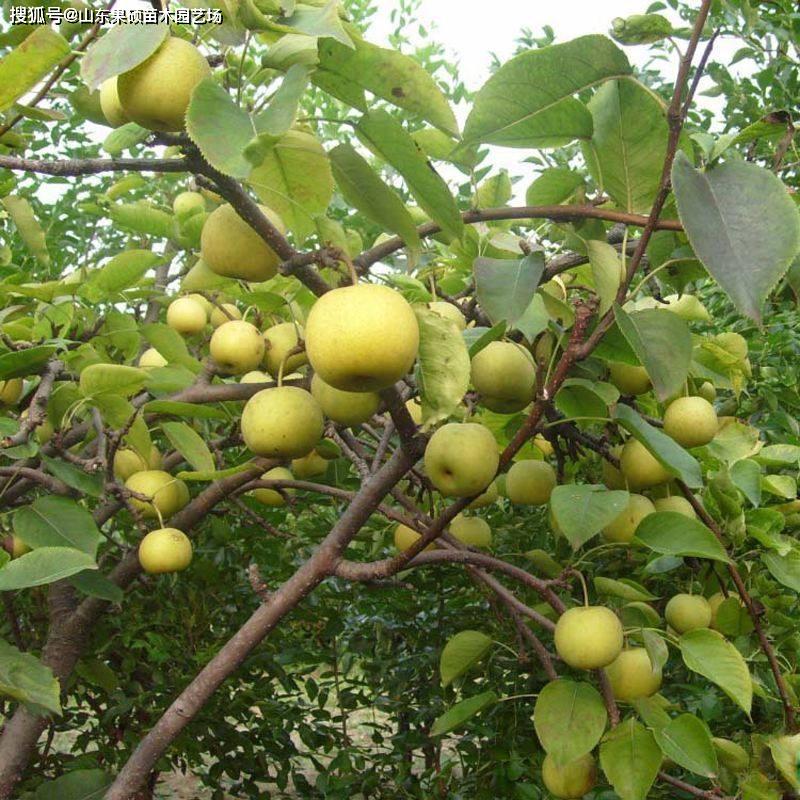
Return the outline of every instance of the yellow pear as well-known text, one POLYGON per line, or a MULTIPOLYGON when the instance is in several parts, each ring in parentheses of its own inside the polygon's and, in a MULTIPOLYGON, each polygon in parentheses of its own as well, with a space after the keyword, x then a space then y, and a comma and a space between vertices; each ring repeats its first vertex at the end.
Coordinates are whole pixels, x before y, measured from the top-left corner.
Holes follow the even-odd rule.
POLYGON ((5 547, 8 552, 10 549, 10 555, 12 559, 18 558, 30 552, 32 548, 26 544, 17 536, 12 534, 10 538, 10 547, 9 544, 8 539, 6 539, 5 547))
POLYGON ((594 787, 596 780, 596 764, 591 754, 586 754, 566 764, 558 764, 550 754, 546 755, 542 764, 542 780, 546 788, 554 797, 565 800, 579 800, 594 787))
POLYGON ((682 634, 695 629, 709 627, 712 620, 712 609, 705 597, 683 593, 673 596, 667 603, 664 614, 666 621, 677 633, 682 634))
POLYGON ((535 434, 533 441, 534 445, 546 458, 552 456, 554 452, 554 448, 550 441, 541 434, 535 434))
POLYGON ((222 303, 221 305, 213 307, 210 316, 211 325, 216 329, 228 321, 238 320, 242 320, 242 313, 233 303, 222 303))
MULTIPOLYGON (((411 528, 403 524, 398 524, 394 530, 393 538, 395 547, 399 552, 403 552, 407 550, 421 537, 419 533, 411 528)), ((432 542, 423 549, 430 550, 434 549, 432 542)))
POLYGON ((0 404, 7 406, 15 405, 19 400, 23 391, 23 380, 19 378, 13 378, 4 381, 0 381, 0 404))
POLYGON ((617 658, 623 648, 623 629, 619 619, 611 609, 603 606, 586 606, 568 609, 558 619, 554 636, 556 650, 560 658, 569 665, 577 669, 587 670, 605 667, 617 658))
POLYGON ((192 216, 205 210, 205 200, 202 194, 192 191, 187 191, 177 194, 173 201, 173 212, 179 219, 184 220, 192 216))
POLYGON ((490 548, 492 541, 492 534, 490 526, 484 519, 474 516, 469 517, 459 514, 454 518, 450 524, 450 531, 454 537, 466 545, 477 548, 490 548))
MULTIPOLYGON (((271 247, 241 218, 230 204, 223 204, 213 211, 206 220, 201 233, 201 255, 203 262, 212 272, 225 277, 248 281, 265 281, 275 276, 281 260, 271 247)), ((259 205, 260 210, 281 233, 286 233, 286 228, 280 216, 265 206, 259 205)))
POLYGON ((247 447, 257 455, 282 458, 294 458, 306 455, 312 451, 322 436, 324 428, 323 416, 319 405, 309 393, 297 387, 284 386, 265 389, 258 392, 245 404, 241 419, 242 436, 247 447))
POLYGON ((167 324, 174 330, 183 335, 195 335, 203 330, 208 320, 207 312, 203 305, 191 297, 182 297, 173 301, 169 306, 167 312, 167 324))
POLYGON ((367 421, 376 413, 380 404, 380 395, 372 392, 349 392, 337 389, 324 382, 316 373, 311 380, 311 393, 320 405, 325 416, 340 424, 348 426, 355 426, 367 421))
POLYGON ((615 660, 604 669, 610 681, 615 698, 619 701, 629 702, 633 700, 651 696, 661 688, 662 674, 660 669, 654 669, 646 649, 639 647, 624 649, 615 660))
POLYGON ((188 489, 182 481, 161 470, 146 470, 136 472, 125 480, 125 487, 131 491, 149 498, 150 502, 134 498, 130 500, 132 506, 140 512, 145 518, 154 518, 160 515, 162 519, 167 519, 185 506, 189 499, 188 489))
POLYGON ((457 497, 466 497, 482 494, 495 476, 499 462, 499 456, 494 436, 488 428, 476 423, 448 423, 437 430, 428 442, 424 456, 425 471, 433 484, 444 496, 457 497))
POLYGON ((650 452, 647 448, 636 439, 630 438, 623 447, 620 457, 621 472, 628 486, 634 490, 639 490, 653 487, 672 480, 673 476, 650 452))
POLYGON ((161 465, 161 455, 155 446, 152 446, 151 451, 147 459, 131 448, 119 448, 115 453, 113 461, 113 470, 115 475, 119 480, 126 481, 129 477, 137 472, 154 469, 159 469, 161 465))
MULTIPOLYGON (((272 507, 281 507, 285 505, 286 501, 284 495, 275 489, 260 488, 252 490, 250 493, 253 498, 264 505, 272 507)), ((294 480, 294 476, 290 470, 284 467, 275 467, 264 473, 261 477, 262 480, 294 480)), ((291 489, 283 489, 282 492, 286 494, 291 494, 295 491, 291 489)))
POLYGON ((206 59, 194 45, 178 37, 169 37, 152 55, 131 70, 118 76, 117 85, 119 100, 127 117, 143 127, 158 131, 179 131, 184 128, 186 112, 193 92, 198 83, 211 74, 211 70, 206 59))
POLYGON ((525 460, 514 463, 506 475, 506 490, 508 498, 512 503, 522 505, 544 505, 549 501, 551 493, 557 484, 556 474, 552 466, 544 461, 534 460, 525 460))
POLYGON ((240 384, 263 383, 272 383, 272 378, 265 372, 258 370, 253 370, 244 374, 239 380, 240 384))
POLYGON ((283 365, 283 375, 285 376, 307 363, 307 357, 304 351, 288 356, 288 353, 296 348, 303 334, 303 330, 293 322, 285 322, 271 327, 263 333, 265 345, 264 363, 268 372, 277 379, 282 363, 283 365))
POLYGON ((210 354, 214 361, 225 374, 242 374, 255 369, 259 366, 264 355, 265 344, 261 333, 253 324, 240 320, 233 320, 223 324, 215 330, 211 338, 209 348, 210 354))
POLYGON ((400 293, 385 286, 372 284, 358 284, 329 291, 317 300, 309 313, 306 326, 306 349, 311 366, 327 384, 348 391, 376 391, 391 386, 409 372, 416 358, 419 345, 419 329, 414 311, 400 293))
POLYGON ((643 394, 650 390, 652 384, 648 374, 644 367, 630 365, 620 362, 614 362, 609 365, 610 380, 623 395, 633 395, 635 396, 643 394))
POLYGON ((716 434, 719 428, 719 422, 713 406, 704 397, 680 397, 668 406, 664 415, 664 432, 685 448, 692 448, 707 444, 716 434))
POLYGON ((717 396, 717 392, 715 386, 710 381, 706 381, 701 384, 697 390, 697 395, 701 397, 710 403, 713 403, 717 396))
POLYGON ((104 81, 100 86, 99 93, 101 110, 109 125, 116 128, 130 121, 123 108, 120 102, 117 87, 117 77, 115 76, 104 81))
POLYGON ((161 574, 182 571, 188 567, 192 559, 192 545, 185 533, 178 529, 169 527, 155 530, 148 533, 139 544, 138 555, 139 561, 144 571, 150 574, 161 574))
POLYGON ((656 508, 650 499, 640 494, 631 494, 626 508, 608 525, 603 530, 603 536, 608 542, 627 543, 632 540, 641 521, 647 516, 655 512, 656 508))
POLYGON ((320 455, 316 450, 313 450, 305 456, 298 458, 292 460, 291 464, 292 470, 298 479, 306 480, 315 477, 323 475, 327 472, 327 460, 320 455))
POLYGON ((498 413, 513 413, 526 407, 533 399, 535 379, 535 367, 531 354, 517 343, 496 341, 490 343, 476 354, 471 360, 471 382, 481 396, 481 403, 486 407, 498 413))
POLYGON ((160 367, 166 366, 168 362, 156 349, 151 347, 143 352, 138 361, 138 366, 143 368, 160 367))
MULTIPOLYGON (((614 490, 625 489, 626 487, 625 479, 621 471, 604 458, 601 461, 602 482, 610 489, 614 490)), ((612 455, 619 459, 623 449, 623 445, 615 445, 610 451, 612 455)))
POLYGON ((422 406, 417 398, 412 398, 406 401, 405 406, 409 413, 413 421, 417 425, 422 425, 422 406))
POLYGON ((692 506, 689 501, 682 497, 673 495, 668 497, 659 498, 653 501, 654 506, 656 511, 661 512, 671 512, 678 513, 693 519, 697 516, 692 506))
POLYGON ((444 318, 454 322, 459 331, 466 330, 466 318, 459 308, 451 303, 444 301, 433 301, 428 304, 428 308, 435 313, 444 318))

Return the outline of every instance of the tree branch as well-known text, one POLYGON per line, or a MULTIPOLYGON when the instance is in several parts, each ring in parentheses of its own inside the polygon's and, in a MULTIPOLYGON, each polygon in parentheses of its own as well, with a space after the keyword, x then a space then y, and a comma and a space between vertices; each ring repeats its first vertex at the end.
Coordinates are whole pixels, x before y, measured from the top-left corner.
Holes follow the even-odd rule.
POLYGON ((59 176, 78 176, 111 172, 147 172, 170 173, 190 171, 190 161, 185 158, 157 159, 137 158, 40 160, 0 155, 0 167, 11 170, 59 176))

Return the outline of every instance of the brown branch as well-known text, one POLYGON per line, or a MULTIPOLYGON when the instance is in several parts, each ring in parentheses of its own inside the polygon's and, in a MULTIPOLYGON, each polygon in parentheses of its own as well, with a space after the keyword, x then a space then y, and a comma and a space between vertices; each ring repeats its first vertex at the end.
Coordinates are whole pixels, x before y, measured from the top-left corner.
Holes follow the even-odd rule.
POLYGON ((724 795, 719 789, 705 790, 701 789, 672 776, 660 770, 658 774, 658 779, 682 791, 704 800, 734 800, 734 798, 724 795))
POLYGON ((0 155, 0 167, 11 170, 59 176, 78 176, 111 172, 150 172, 167 173, 190 172, 190 161, 185 158, 155 159, 139 158, 38 160, 0 155))
POLYGON ((617 726, 620 721, 620 714, 610 681, 604 669, 598 669, 596 672, 600 686, 603 699, 609 718, 610 723, 612 728, 617 726))
POLYGON ((14 434, 0 441, 0 448, 8 448, 25 443, 36 428, 45 421, 47 413, 47 403, 55 380, 65 367, 60 360, 54 360, 48 363, 42 374, 40 382, 34 393, 28 408, 28 416, 20 421, 19 430, 14 434))

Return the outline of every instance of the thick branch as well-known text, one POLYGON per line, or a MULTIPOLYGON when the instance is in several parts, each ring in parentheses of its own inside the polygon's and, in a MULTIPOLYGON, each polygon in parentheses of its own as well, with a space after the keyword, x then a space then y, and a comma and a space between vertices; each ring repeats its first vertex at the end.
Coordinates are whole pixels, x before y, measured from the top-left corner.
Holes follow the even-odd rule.
POLYGON ((190 171, 190 162, 186 158, 163 159, 131 158, 105 159, 83 159, 39 160, 0 155, 0 167, 15 171, 29 172, 59 176, 78 176, 111 172, 147 172, 170 173, 190 171))

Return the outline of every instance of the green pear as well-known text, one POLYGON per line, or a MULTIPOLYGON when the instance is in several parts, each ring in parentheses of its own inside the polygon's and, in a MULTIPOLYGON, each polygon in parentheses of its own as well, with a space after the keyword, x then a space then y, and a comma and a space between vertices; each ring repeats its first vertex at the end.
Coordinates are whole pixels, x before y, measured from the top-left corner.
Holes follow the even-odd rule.
POLYGON ((548 754, 544 759, 542 766, 542 780, 546 788, 554 797, 566 800, 577 800, 589 792, 594 786, 596 782, 596 764, 591 754, 586 754, 566 764, 560 764, 555 761, 552 755, 548 754))
POLYGON ((533 399, 535 379, 535 366, 529 352, 516 343, 495 341, 490 343, 476 354, 471 360, 471 382, 481 396, 481 403, 486 407, 498 413, 514 413, 526 407, 533 399))
POLYGON ((169 306, 167 312, 167 325, 181 335, 193 335, 201 332, 205 327, 208 321, 208 315, 204 306, 192 297, 182 297, 173 301, 169 306))
POLYGON ((115 76, 104 81, 100 86, 99 92, 100 104, 103 115, 110 126, 116 128, 130 121, 121 104, 119 98, 117 86, 117 77, 115 76))
POLYGON ((467 325, 466 319, 463 313, 454 304, 444 301, 434 301, 427 304, 429 309, 440 316, 451 321, 455 324, 459 331, 465 330, 467 325))
POLYGON ((309 313, 306 326, 306 350, 313 369, 329 385, 345 391, 372 392, 389 387, 409 372, 416 358, 419 345, 419 329, 414 311, 400 293, 385 286, 363 283, 329 291, 317 300, 309 313))
POLYGON ((242 314, 235 304, 229 303, 223 303, 213 307, 210 316, 210 322, 212 327, 216 329, 227 322, 242 319, 242 314))
POLYGON ((292 385, 265 389, 258 392, 245 404, 241 419, 242 436, 246 445, 256 455, 280 458, 295 458, 306 455, 312 451, 322 436, 324 428, 324 419, 319 405, 309 393, 292 385))
MULTIPOLYGON (((393 539, 395 548, 400 552, 404 552, 414 545, 421 537, 419 533, 411 528, 403 524, 398 524, 394 530, 393 539)), ((424 550, 433 550, 435 546, 431 543, 424 548, 424 550)))
POLYGON ((631 494, 626 508, 608 525, 603 530, 603 536, 608 542, 627 543, 632 540, 641 521, 647 516, 655 512, 655 505, 646 497, 639 494, 631 494))
POLYGON ((320 405, 325 416, 337 423, 347 426, 356 426, 369 420, 377 411, 380 404, 380 397, 378 393, 364 392, 349 392, 337 389, 324 382, 316 373, 311 380, 311 393, 320 405))
POLYGON ((136 509, 146 518, 156 518, 167 519, 184 507, 189 500, 188 489, 184 483, 163 470, 152 470, 137 471, 125 480, 125 487, 131 491, 150 498, 150 502, 134 498, 130 500, 131 505, 136 509))
POLYGON ((161 574, 182 571, 188 567, 192 559, 192 544, 184 532, 176 528, 162 528, 148 533, 139 544, 138 553, 139 562, 145 572, 151 574, 161 574))
POLYGON ((677 633, 682 634, 692 630, 709 627, 712 620, 712 608, 708 601, 705 597, 683 593, 673 596, 667 603, 664 614, 666 621, 677 633))
POLYGON ((450 524, 450 531, 454 537, 466 545, 477 548, 490 548, 492 541, 492 533, 489 525, 483 518, 472 516, 466 516, 459 514, 454 518, 450 524))
POLYGON ((468 508, 475 509, 493 505, 500 497, 496 480, 491 482, 486 490, 468 505, 468 508))
POLYGON ((568 609, 558 619, 554 636, 556 650, 560 658, 572 668, 587 670, 605 667, 616 659, 622 650, 623 644, 623 629, 619 619, 611 609, 603 606, 587 606, 568 609))
POLYGON ((707 444, 716 434, 719 428, 719 422, 713 406, 704 398, 695 396, 678 398, 668 406, 664 415, 664 432, 685 448, 692 448, 707 444))
POLYGON ((14 378, 0 381, 0 405, 7 406, 11 406, 17 403, 22 396, 23 388, 23 380, 20 378, 14 378))
POLYGON ((489 486, 497 471, 499 460, 496 440, 489 429, 477 423, 447 423, 437 430, 428 442, 424 456, 425 470, 432 483, 444 496, 457 497, 468 497, 481 494, 489 486))
POLYGON ((620 457, 621 471, 627 485, 634 490, 639 490, 653 487, 671 481, 673 476, 650 452, 645 446, 636 439, 630 438, 623 447, 620 457))
POLYGON ((138 361, 138 366, 143 368, 162 367, 166 366, 168 362, 156 349, 151 347, 143 352, 138 361))
POLYGON ((317 476, 324 475, 327 471, 327 460, 315 450, 305 456, 293 459, 291 463, 292 470, 298 479, 306 480, 317 476))
POLYGON ((624 649, 615 660, 605 667, 615 698, 619 701, 628 702, 653 695, 661 688, 662 674, 660 669, 654 669, 647 650, 641 647, 624 649))
POLYGON ((671 512, 678 513, 693 519, 697 516, 690 502, 681 496, 673 495, 656 499, 652 502, 657 512, 671 512))
POLYGON ((176 217, 180 220, 185 220, 192 216, 205 210, 205 200, 202 194, 192 191, 186 191, 178 194, 173 201, 173 211, 176 217))
POLYGON ((306 353, 302 351, 289 356, 288 354, 297 347, 303 334, 303 330, 293 322, 285 322, 271 327, 263 333, 265 344, 264 362, 268 372, 277 379, 282 365, 284 377, 307 363, 306 353))
POLYGON ((630 365, 620 362, 613 362, 609 365, 610 379, 613 385, 624 395, 630 395, 637 396, 648 392, 652 386, 650 378, 644 367, 630 365))
POLYGON ((520 505, 543 505, 547 503, 553 490, 557 484, 557 479, 555 471, 551 465, 546 462, 537 460, 525 460, 514 463, 508 472, 506 479, 506 489, 508 498, 512 503, 520 505))
MULTIPOLYGON (((262 488, 252 490, 250 493, 253 498, 264 505, 272 507, 280 507, 285 506, 286 502, 284 494, 274 489, 262 488)), ((261 477, 262 480, 294 480, 294 476, 290 470, 284 467, 275 467, 264 473, 261 477)), ((281 491, 286 494, 292 494, 294 490, 290 489, 285 489, 281 491)))
POLYGON ((223 373, 231 375, 242 374, 255 369, 260 365, 264 355, 265 345, 261 332, 252 324, 241 320, 233 320, 223 324, 215 330, 210 340, 209 349, 210 354, 215 363, 223 373))

